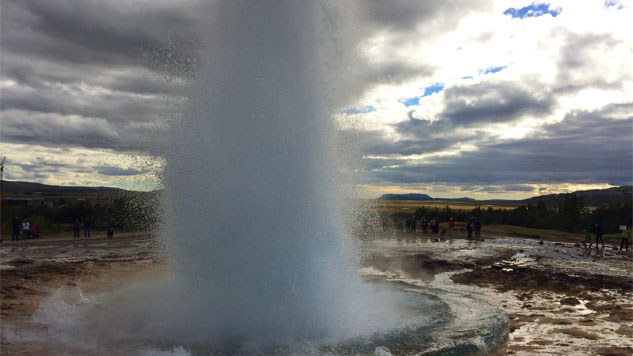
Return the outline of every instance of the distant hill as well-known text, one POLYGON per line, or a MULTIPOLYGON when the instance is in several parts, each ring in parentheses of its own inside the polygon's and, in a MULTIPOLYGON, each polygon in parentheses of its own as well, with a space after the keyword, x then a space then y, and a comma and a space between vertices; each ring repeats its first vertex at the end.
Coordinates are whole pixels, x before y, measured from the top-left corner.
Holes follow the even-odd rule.
POLYGON ((452 198, 448 199, 442 198, 433 198, 426 194, 410 193, 405 194, 385 194, 380 197, 379 200, 408 200, 417 201, 440 200, 447 200, 468 201, 472 201, 475 199, 465 197, 461 198, 452 198))
MULTIPOLYGON (((579 191, 573 192, 578 196, 583 196, 584 201, 586 206, 599 206, 611 203, 618 203, 631 202, 633 199, 633 186, 620 186, 622 187, 617 187, 605 189, 599 189, 579 191)), ((523 200, 524 203, 529 204, 537 204, 539 200, 543 200, 547 205, 557 204, 564 198, 566 194, 554 194, 538 196, 523 200)))
POLYGON ((421 201, 426 200, 433 200, 433 198, 428 195, 424 194, 421 194, 410 193, 406 194, 385 194, 380 197, 379 200, 417 200, 421 201))
POLYGON ((65 186, 46 185, 38 183, 34 183, 15 181, 8 181, 4 180, 2 184, 3 193, 3 197, 14 196, 29 196, 33 195, 40 196, 56 196, 81 195, 119 194, 129 192, 120 188, 100 187, 65 186))
MULTIPOLYGON (((605 189, 597 189, 572 192, 578 196, 583 196, 586 206, 600 206, 612 203, 621 203, 633 201, 633 186, 623 186, 605 189)), ((560 194, 554 194, 538 196, 522 200, 490 200, 478 201, 481 203, 500 203, 516 205, 516 206, 530 204, 536 205, 541 199, 548 205, 558 204, 565 196, 565 192, 560 194)), ((424 201, 436 200, 471 201, 477 201, 474 199, 465 197, 449 199, 443 198, 433 198, 426 194, 421 194, 410 193, 406 194, 384 194, 378 200, 401 200, 424 201)))

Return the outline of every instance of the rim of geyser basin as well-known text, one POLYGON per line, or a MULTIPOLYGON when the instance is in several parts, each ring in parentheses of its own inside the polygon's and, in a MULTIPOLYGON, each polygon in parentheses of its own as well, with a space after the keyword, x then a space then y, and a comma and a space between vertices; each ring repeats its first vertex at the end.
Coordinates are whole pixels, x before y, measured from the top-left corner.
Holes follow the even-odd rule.
MULTIPOLYGON (((386 355, 399 354, 434 355, 480 355, 485 354, 496 348, 501 342, 507 338, 509 322, 506 314, 499 309, 487 303, 489 311, 493 310, 497 313, 486 314, 488 324, 471 325, 470 329, 455 332, 455 326, 461 321, 454 316, 450 303, 443 298, 450 294, 458 298, 471 298, 471 295, 467 296, 441 289, 409 285, 401 281, 373 281, 374 283, 401 284, 397 293, 412 294, 422 305, 422 297, 434 302, 433 314, 428 319, 429 313, 422 316, 417 323, 403 327, 350 338, 330 343, 321 341, 297 347, 287 346, 270 347, 251 350, 245 348, 237 339, 218 345, 185 345, 174 343, 161 345, 161 350, 183 348, 191 355, 338 355, 386 355)), ((469 300, 474 303, 485 303, 482 299, 474 298, 469 300)), ((423 312, 422 307, 418 311, 423 312)))

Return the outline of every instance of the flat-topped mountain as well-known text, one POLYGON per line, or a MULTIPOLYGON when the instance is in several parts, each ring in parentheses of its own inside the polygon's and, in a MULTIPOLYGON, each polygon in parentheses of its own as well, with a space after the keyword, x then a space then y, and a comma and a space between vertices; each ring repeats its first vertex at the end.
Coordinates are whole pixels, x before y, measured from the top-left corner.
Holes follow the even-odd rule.
POLYGON ((472 201, 475 199, 465 197, 461 198, 434 198, 426 194, 412 193, 405 194, 385 194, 380 197, 379 200, 409 200, 416 201, 439 200, 451 200, 468 201, 472 201))

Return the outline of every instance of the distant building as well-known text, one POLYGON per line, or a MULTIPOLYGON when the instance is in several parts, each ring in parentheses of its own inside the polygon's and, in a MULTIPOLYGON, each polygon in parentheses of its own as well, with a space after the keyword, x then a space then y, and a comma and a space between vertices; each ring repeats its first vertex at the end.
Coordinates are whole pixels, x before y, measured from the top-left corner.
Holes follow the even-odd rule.
POLYGON ((54 205, 52 201, 45 200, 41 198, 35 198, 15 197, 2 197, 2 204, 15 205, 31 205, 44 206, 53 207, 54 205))

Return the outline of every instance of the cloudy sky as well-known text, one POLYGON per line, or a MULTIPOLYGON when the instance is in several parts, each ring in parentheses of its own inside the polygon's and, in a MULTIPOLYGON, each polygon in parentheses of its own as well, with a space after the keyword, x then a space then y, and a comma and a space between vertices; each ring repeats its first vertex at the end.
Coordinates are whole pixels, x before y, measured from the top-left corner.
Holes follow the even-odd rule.
MULTIPOLYGON (((362 175, 358 186, 363 196, 376 197, 383 193, 422 192, 436 197, 523 198, 541 194, 633 184, 633 49, 632 2, 623 1, 562 1, 538 2, 511 0, 416 1, 367 1, 360 1, 338 17, 345 45, 357 63, 350 68, 351 83, 339 89, 346 91, 332 111, 341 137, 358 144, 362 175)), ((195 74, 196 53, 206 18, 213 15, 213 8, 198 1, 2 0, 0 10, 0 105, 1 111, 0 154, 7 156, 5 179, 65 185, 101 185, 140 189, 157 188, 161 160, 160 143, 166 132, 166 121, 182 112, 186 85, 195 74)))

